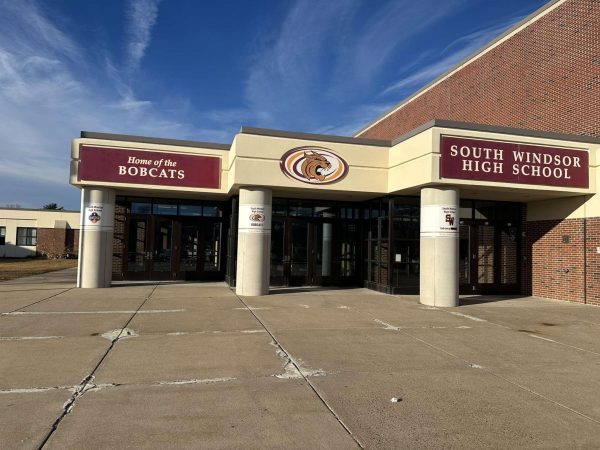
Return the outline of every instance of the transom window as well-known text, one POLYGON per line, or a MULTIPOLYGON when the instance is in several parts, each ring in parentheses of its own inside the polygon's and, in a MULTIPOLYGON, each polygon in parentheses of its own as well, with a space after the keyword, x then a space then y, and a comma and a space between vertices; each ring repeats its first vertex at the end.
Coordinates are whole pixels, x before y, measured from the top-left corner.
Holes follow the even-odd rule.
POLYGON ((37 228, 21 227, 17 227, 17 240, 16 244, 19 246, 37 246, 37 228))

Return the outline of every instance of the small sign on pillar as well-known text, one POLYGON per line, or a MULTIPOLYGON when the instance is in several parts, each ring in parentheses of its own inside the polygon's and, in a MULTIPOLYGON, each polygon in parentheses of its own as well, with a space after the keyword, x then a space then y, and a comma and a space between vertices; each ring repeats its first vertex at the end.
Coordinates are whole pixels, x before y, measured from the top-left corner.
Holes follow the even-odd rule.
POLYGON ((271 233, 271 206, 267 205, 245 204, 247 205, 240 205, 239 210, 239 215, 238 228, 240 232, 252 233, 269 234, 271 233))
POLYGON ((458 213, 456 205, 439 205, 426 205, 421 207, 420 232, 423 237, 458 237, 458 213))

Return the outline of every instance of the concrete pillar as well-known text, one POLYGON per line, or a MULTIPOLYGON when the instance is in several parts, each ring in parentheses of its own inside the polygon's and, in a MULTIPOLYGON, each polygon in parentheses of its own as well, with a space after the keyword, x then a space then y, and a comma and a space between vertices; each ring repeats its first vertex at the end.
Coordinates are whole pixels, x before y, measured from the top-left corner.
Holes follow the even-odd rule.
POLYGON ((78 279, 77 286, 81 288, 103 288, 110 287, 112 274, 113 232, 114 228, 115 190, 95 187, 84 187, 81 193, 81 211, 78 271, 78 279))
POLYGON ((238 234, 237 269, 236 276, 236 291, 237 295, 252 296, 267 295, 269 291, 270 265, 271 223, 272 201, 272 192, 268 189, 250 187, 240 188, 239 197, 238 234))
POLYGON ((420 300, 422 304, 441 307, 449 307, 458 306, 458 275, 459 241, 458 235, 459 221, 459 192, 456 188, 436 187, 430 187, 421 189, 420 276, 420 300))

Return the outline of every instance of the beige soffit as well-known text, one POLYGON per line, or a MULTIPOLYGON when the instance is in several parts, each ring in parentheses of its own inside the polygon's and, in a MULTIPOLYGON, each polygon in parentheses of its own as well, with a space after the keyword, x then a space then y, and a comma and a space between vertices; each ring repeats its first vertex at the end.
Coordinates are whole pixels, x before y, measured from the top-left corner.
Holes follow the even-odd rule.
POLYGON ((552 0, 528 16, 482 48, 425 86, 409 97, 402 101, 380 117, 357 132, 354 136, 357 137, 385 119, 412 101, 416 99, 438 84, 451 76, 496 47, 559 6, 568 0, 552 0))

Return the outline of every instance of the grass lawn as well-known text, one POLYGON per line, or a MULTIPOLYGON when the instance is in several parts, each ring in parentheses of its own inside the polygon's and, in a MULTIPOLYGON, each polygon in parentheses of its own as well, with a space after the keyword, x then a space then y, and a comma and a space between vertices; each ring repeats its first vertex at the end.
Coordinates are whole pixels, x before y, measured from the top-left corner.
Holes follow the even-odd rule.
POLYGON ((77 265, 77 259, 57 259, 35 258, 0 258, 0 281, 5 281, 27 276, 35 275, 44 273, 78 266, 77 265))

